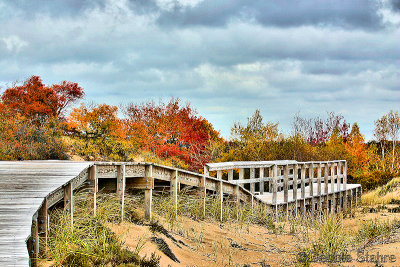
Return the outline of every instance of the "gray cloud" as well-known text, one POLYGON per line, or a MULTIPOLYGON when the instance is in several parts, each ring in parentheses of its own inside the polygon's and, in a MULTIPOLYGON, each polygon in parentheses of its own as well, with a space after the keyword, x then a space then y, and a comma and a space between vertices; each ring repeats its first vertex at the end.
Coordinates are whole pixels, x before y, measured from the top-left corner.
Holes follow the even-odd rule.
POLYGON ((269 26, 289 27, 303 25, 333 26, 349 28, 360 28, 375 29, 381 27, 381 21, 380 17, 377 13, 377 2, 369 0, 355 0, 349 1, 345 0, 335 1, 331 0, 301 1, 279 0, 270 1, 258 0, 254 1, 240 0, 227 1, 221 0, 207 0, 202 2, 194 7, 183 7, 178 4, 171 10, 165 12, 160 16, 159 21, 162 24, 222 26, 235 19, 252 19, 264 25, 269 26))
POLYGON ((391 0, 391 3, 393 11, 400 11, 400 0, 391 0))
MULTIPOLYGON (((266 119, 280 122, 283 130, 289 132, 293 115, 300 110, 305 115, 313 116, 333 110, 343 113, 349 122, 358 121, 367 138, 372 138, 373 120, 392 109, 397 109, 400 98, 400 53, 398 46, 400 31, 397 23, 382 28, 380 2, 358 2, 348 1, 335 5, 321 6, 321 2, 301 2, 233 1, 227 6, 221 1, 210 3, 205 1, 191 7, 176 6, 177 1, 166 2, 136 1, 109 1, 71 2, 58 0, 57 2, 39 1, 7 1, 0 4, 0 86, 5 86, 16 80, 22 80, 34 74, 39 75, 49 84, 65 80, 77 81, 85 88, 88 100, 115 104, 152 99, 176 97, 189 101, 227 137, 234 120, 244 120, 259 107, 266 119)), ((397 21, 390 12, 389 21, 397 21)))

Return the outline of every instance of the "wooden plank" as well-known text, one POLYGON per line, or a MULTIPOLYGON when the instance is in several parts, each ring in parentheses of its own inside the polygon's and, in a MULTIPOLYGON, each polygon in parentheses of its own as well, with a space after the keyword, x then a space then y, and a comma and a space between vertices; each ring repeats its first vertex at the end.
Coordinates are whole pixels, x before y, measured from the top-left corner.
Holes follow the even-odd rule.
POLYGON ((206 165, 210 171, 212 171, 234 169, 253 168, 270 167, 276 164, 279 165, 293 164, 297 163, 297 161, 291 160, 281 160, 279 161, 244 161, 228 162, 210 163, 206 163, 206 165))
POLYGON ((126 181, 126 186, 127 188, 142 189, 154 189, 154 178, 152 177, 136 177, 134 178, 127 178, 126 181))

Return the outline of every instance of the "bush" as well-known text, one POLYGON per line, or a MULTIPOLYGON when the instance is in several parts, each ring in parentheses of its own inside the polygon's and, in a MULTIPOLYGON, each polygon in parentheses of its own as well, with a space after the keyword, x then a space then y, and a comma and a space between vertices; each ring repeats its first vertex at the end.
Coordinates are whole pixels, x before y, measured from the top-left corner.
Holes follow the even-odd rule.
POLYGON ((0 160, 31 160, 38 159, 42 160, 57 159, 68 159, 66 152, 67 150, 61 138, 61 131, 59 123, 50 121, 43 124, 35 124, 29 121, 17 118, 13 118, 6 116, 0 114, 2 121, 0 124, 0 141, 2 144, 0 147, 0 160))

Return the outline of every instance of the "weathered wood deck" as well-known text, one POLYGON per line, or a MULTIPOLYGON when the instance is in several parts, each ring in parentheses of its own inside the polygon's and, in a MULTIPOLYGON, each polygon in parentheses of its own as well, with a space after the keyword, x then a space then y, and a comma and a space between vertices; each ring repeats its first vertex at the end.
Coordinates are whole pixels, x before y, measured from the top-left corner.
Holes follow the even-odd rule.
POLYGON ((25 161, 23 162, 0 162, 0 266, 29 266, 29 257, 26 242, 27 237, 31 234, 32 217, 48 194, 78 175, 84 169, 91 164, 87 162, 55 161, 25 161))
POLYGON ((143 189, 145 195, 144 206, 146 219, 150 220, 152 212, 152 197, 155 182, 163 186, 169 184, 170 195, 174 196, 176 210, 178 193, 182 185, 197 188, 203 208, 203 217, 206 213, 205 204, 208 195, 215 195, 220 203, 220 219, 222 219, 224 199, 234 198, 238 207, 242 201, 258 207, 267 206, 272 208, 277 212, 278 206, 286 209, 286 213, 300 209, 301 213, 307 211, 307 207, 314 212, 317 205, 319 213, 322 209, 334 211, 348 210, 347 200, 351 203, 352 199, 362 192, 360 185, 347 184, 347 165, 346 161, 312 162, 280 161, 270 162, 235 162, 206 164, 203 174, 183 170, 151 163, 104 162, 38 161, 25 161, 23 162, 0 162, 0 266, 37 266, 36 258, 47 246, 48 210, 57 203, 64 201, 64 211, 71 215, 71 223, 73 223, 74 204, 74 190, 85 187, 89 195, 92 211, 96 215, 96 196, 98 189, 98 182, 107 180, 114 182, 118 197, 122 206, 121 218, 124 219, 124 197, 126 188, 143 189), (208 171, 216 171, 216 177, 211 177, 208 171), (234 169, 238 170, 238 179, 234 179, 234 169), (223 171, 227 172, 227 180, 223 179, 223 171), (249 184, 250 190, 244 188, 244 184, 249 184))

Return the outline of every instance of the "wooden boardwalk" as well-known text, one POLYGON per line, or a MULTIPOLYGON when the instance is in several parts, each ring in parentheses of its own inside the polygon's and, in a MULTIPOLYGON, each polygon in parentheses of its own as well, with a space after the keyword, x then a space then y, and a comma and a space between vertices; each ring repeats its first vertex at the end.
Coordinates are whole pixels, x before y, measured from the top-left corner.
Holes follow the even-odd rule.
POLYGON ((178 192, 184 187, 195 188, 198 192, 202 207, 203 216, 206 216, 206 197, 213 196, 220 202, 219 211, 221 221, 223 213, 223 202, 229 199, 234 199, 238 208, 243 203, 251 203, 251 207, 266 207, 273 208, 277 214, 278 207, 297 212, 330 210, 332 212, 351 209, 353 199, 357 202, 357 196, 361 194, 361 186, 357 184, 347 184, 347 162, 341 161, 316 162, 276 161, 207 163, 202 174, 146 162, 137 163, 129 162, 95 162, 49 161, 0 162, 0 266, 37 266, 36 259, 47 245, 48 211, 52 206, 63 201, 64 211, 71 215, 71 223, 73 223, 74 204, 74 191, 79 188, 87 190, 92 212, 96 215, 96 197, 100 184, 112 182, 122 206, 120 218, 124 219, 124 196, 127 188, 144 190, 144 206, 146 219, 150 220, 152 215, 152 195, 156 184, 163 187, 167 186, 174 200, 175 211, 177 208, 178 192), (210 176, 210 171, 216 174, 216 177, 210 176), (249 185, 249 190, 245 189, 245 184, 249 185))
POLYGON ((31 233, 32 217, 35 213, 47 195, 78 175, 84 169, 92 163, 86 162, 56 161, 25 161, 13 162, 9 162, 0 162, 0 266, 29 266, 29 257, 26 242, 26 240, 31 233))

